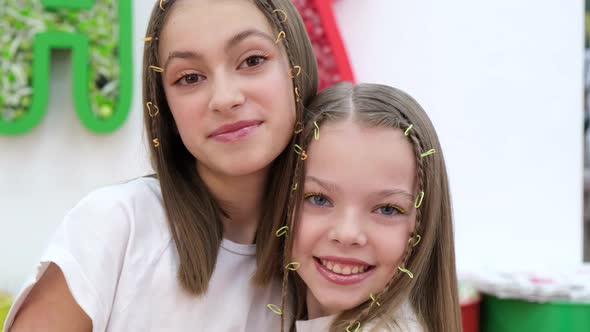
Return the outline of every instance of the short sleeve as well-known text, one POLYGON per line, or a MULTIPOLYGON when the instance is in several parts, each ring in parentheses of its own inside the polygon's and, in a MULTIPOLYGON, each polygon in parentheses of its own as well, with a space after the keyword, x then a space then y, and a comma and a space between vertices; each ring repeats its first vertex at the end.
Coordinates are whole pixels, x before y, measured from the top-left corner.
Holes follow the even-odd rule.
POLYGON ((131 230, 130 223, 132 211, 121 189, 105 188, 92 193, 86 197, 68 213, 54 235, 35 270, 25 283, 8 314, 5 324, 5 332, 11 326, 18 311, 33 287, 42 276, 51 262, 55 263, 63 272, 69 289, 77 303, 91 319, 93 324, 93 331, 105 331, 108 322, 117 286, 117 282, 123 266, 126 249, 131 230))

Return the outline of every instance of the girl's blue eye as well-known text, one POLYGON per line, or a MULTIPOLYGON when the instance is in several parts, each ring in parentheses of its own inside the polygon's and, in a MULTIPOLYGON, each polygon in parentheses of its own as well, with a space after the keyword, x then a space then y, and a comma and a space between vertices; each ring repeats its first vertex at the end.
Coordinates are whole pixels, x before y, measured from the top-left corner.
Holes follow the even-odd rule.
POLYGON ((322 207, 326 206, 330 206, 331 204, 327 197, 321 194, 308 194, 304 196, 304 199, 313 205, 322 207))
POLYGON ((406 212, 402 209, 398 207, 391 205, 388 204, 377 208, 376 211, 381 214, 387 216, 393 216, 399 214, 406 214, 406 212))

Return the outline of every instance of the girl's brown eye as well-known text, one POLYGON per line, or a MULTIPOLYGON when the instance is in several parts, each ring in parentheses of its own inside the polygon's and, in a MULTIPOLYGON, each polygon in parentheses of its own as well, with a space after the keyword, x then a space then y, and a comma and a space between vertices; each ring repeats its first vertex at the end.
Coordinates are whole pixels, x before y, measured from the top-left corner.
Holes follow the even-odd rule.
POLYGON ((255 55, 256 56, 251 56, 246 59, 242 64, 240 67, 244 68, 245 67, 252 67, 257 66, 263 63, 267 60, 267 58, 263 56, 255 55))
POLYGON ((195 74, 188 74, 190 75, 186 75, 184 78, 186 82, 186 83, 190 84, 195 83, 199 81, 199 75, 195 74))
POLYGON ((194 73, 190 74, 186 74, 179 78, 175 83, 175 84, 184 85, 192 85, 198 83, 204 79, 205 78, 201 75, 194 73))

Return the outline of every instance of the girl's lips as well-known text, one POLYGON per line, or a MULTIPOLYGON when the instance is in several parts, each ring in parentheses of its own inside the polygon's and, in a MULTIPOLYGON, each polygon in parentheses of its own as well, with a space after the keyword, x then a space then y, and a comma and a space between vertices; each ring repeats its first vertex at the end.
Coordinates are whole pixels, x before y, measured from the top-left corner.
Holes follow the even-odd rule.
POLYGON ((370 267, 366 272, 361 273, 346 275, 336 273, 323 266, 319 260, 314 257, 314 263, 318 271, 324 278, 333 283, 340 285, 349 285, 361 282, 373 274, 374 270, 374 266, 370 267))
POLYGON ((209 138, 224 143, 237 141, 252 134, 262 123, 262 121, 256 120, 248 120, 244 121, 241 121, 222 126, 217 129, 209 135, 209 138))

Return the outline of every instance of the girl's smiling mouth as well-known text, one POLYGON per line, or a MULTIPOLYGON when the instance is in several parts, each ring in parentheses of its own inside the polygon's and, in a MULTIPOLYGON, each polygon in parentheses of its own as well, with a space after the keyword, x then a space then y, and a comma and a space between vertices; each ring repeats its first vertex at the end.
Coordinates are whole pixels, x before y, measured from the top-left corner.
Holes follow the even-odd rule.
POLYGON ((373 273, 375 266, 360 260, 334 257, 313 257, 316 268, 321 275, 329 281, 341 285, 351 285, 360 282, 368 277, 373 273))

